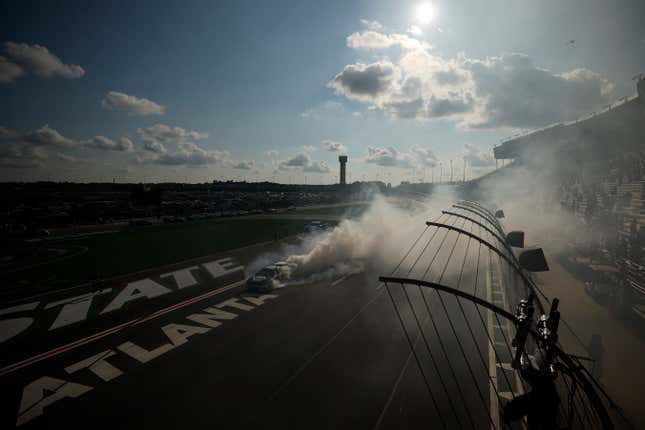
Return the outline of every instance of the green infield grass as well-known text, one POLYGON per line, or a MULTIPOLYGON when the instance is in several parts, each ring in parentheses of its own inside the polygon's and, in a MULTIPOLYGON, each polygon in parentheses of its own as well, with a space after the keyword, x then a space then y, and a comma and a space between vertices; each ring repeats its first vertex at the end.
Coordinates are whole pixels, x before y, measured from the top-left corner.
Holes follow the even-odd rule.
POLYGON ((4 261, 0 268, 0 301, 5 301, 53 290, 152 268, 254 244, 273 240, 301 233, 309 220, 258 219, 238 219, 234 220, 209 220, 128 228, 120 232, 59 240, 53 239, 31 244, 20 250, 16 250, 16 254, 23 254, 22 258, 4 261))

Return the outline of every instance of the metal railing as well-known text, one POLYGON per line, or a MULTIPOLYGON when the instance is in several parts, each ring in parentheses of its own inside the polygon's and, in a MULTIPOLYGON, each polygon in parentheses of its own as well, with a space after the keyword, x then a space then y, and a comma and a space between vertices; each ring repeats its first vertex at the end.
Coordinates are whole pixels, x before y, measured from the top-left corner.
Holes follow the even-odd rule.
POLYGON ((620 410, 582 364, 589 358, 568 354, 558 341, 560 322, 578 338, 568 324, 560 317, 557 299, 549 300, 539 289, 516 255, 516 250, 507 243, 504 229, 494 214, 479 203, 462 201, 428 224, 393 273, 379 278, 386 288, 430 398, 437 423, 443 428, 524 428, 528 429, 583 428, 615 428, 618 419, 626 422, 620 410))

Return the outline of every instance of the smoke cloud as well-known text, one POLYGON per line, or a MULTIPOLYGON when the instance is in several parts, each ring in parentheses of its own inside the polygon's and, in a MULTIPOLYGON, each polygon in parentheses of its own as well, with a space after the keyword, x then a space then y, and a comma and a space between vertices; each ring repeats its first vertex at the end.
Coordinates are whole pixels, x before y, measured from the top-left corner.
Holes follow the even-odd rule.
POLYGON ((290 285, 328 280, 332 281, 342 277, 373 269, 375 274, 385 274, 391 272, 414 241, 425 228, 425 221, 436 218, 440 212, 454 202, 453 194, 447 187, 444 191, 440 186, 432 197, 420 196, 418 200, 412 202, 408 199, 397 200, 378 195, 374 197, 366 211, 358 218, 345 218, 332 230, 318 234, 305 236, 299 245, 286 245, 282 253, 263 255, 248 267, 251 273, 264 266, 283 259, 295 265, 289 281, 290 285))

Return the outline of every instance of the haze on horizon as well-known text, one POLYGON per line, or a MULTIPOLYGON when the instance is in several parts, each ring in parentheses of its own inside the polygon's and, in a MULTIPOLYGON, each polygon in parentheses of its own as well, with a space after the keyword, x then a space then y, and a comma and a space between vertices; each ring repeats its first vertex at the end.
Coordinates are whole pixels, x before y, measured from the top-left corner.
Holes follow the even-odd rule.
POLYGON ((451 159, 458 178, 466 162, 469 177, 482 175, 495 167, 491 148, 506 136, 585 115, 635 91, 632 77, 645 70, 645 3, 637 0, 510 1, 506 0, 366 1, 347 2, 235 2, 231 1, 79 2, 3 2, 0 23, 0 180, 149 181, 273 180, 279 182, 336 183, 338 155, 349 155, 348 180, 427 181, 439 179, 439 164, 443 164, 444 180, 451 159))

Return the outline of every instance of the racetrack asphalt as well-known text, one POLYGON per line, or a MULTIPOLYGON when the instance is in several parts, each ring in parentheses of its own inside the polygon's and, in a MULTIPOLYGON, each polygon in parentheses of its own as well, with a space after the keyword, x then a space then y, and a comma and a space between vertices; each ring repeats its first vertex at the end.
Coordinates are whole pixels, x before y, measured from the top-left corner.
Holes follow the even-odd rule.
MULTIPOLYGON (((126 308, 116 317, 92 319, 67 332, 62 340, 53 332, 35 332, 19 345, 47 345, 24 355, 28 357, 58 345, 67 345, 75 335, 85 341, 70 349, 0 375, 5 398, 0 411, 1 428, 193 428, 216 427, 241 428, 358 428, 371 429, 439 427, 443 418, 449 428, 489 426, 486 409, 466 411, 459 403, 455 415, 448 417, 448 399, 440 394, 438 376, 425 369, 444 417, 437 414, 418 367, 412 359, 406 337, 385 288, 378 283, 378 273, 368 272, 337 279, 283 287, 265 294, 245 292, 238 278, 225 278, 211 289, 181 290, 159 302, 126 308), (91 335, 124 324, 122 328, 94 340, 91 335)), ((455 370, 470 405, 478 404, 477 392, 463 366, 455 370)), ((477 384, 488 400, 488 375, 484 366, 475 369, 477 384)), ((446 343, 449 358, 458 357, 458 341, 446 343)), ((250 252, 239 260, 246 264, 258 254, 250 252)), ((486 348, 485 336, 477 333, 481 349, 486 348)), ((446 379, 448 359, 439 365, 446 379)), ((445 335, 450 329, 444 322, 439 329, 445 335)), ((458 397, 453 383, 449 388, 451 396, 458 397)), ((476 354, 472 344, 467 351, 472 358, 476 354)), ((465 336, 465 327, 458 326, 459 335, 465 336)), ((438 312, 436 301, 431 307, 438 312)))

